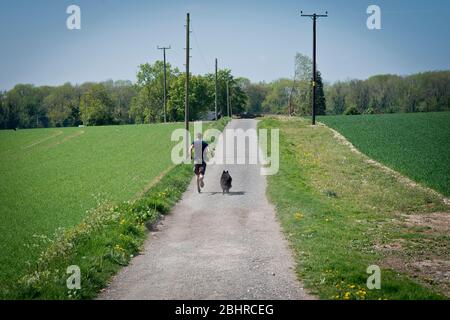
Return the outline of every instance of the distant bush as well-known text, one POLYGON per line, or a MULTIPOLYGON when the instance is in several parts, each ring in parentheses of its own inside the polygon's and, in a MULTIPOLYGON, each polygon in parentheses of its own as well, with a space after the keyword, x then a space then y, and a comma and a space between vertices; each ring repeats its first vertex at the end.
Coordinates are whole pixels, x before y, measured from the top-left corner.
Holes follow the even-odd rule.
POLYGON ((351 106, 349 107, 344 111, 344 115, 358 115, 360 114, 358 110, 355 106, 351 106))
POLYGON ((374 109, 370 107, 370 108, 367 109, 363 111, 363 114, 375 114, 375 110, 374 109))

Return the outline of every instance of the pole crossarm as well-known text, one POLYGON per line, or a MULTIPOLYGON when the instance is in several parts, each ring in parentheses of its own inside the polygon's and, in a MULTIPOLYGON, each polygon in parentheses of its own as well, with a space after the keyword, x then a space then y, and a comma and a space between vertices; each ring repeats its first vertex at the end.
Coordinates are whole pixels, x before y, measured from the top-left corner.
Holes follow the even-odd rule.
POLYGON ((303 14, 303 11, 301 11, 301 16, 304 17, 310 17, 312 18, 317 17, 315 18, 324 17, 328 17, 328 12, 327 10, 325 14, 315 14, 317 13, 311 14, 303 14))

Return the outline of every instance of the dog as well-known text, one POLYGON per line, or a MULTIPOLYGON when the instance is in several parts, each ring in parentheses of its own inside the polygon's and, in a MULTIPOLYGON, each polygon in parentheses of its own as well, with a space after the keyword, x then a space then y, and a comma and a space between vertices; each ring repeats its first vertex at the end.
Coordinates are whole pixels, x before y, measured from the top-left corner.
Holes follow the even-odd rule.
POLYGON ((221 177, 220 182, 221 187, 223 191, 223 194, 228 193, 232 186, 232 178, 228 171, 226 171, 224 170, 221 177))

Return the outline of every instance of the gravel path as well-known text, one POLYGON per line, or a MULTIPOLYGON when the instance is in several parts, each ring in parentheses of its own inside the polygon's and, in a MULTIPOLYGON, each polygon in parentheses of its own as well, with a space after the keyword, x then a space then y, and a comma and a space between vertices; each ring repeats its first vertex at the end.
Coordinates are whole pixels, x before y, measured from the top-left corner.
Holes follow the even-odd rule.
MULTIPOLYGON (((151 233, 140 256, 135 257, 130 265, 124 268, 116 275, 108 288, 100 295, 98 299, 313 299, 302 288, 295 275, 293 258, 276 219, 274 208, 265 197, 266 181, 265 177, 260 175, 260 165, 211 165, 207 168, 204 191, 198 195, 194 179, 182 199, 159 226, 157 231, 151 233), (222 196, 219 181, 223 169, 228 169, 233 178, 233 187, 230 194, 222 196)), ((233 120, 227 128, 239 128, 243 129, 256 128, 256 120, 233 120)), ((256 156, 247 154, 246 158, 256 156)))

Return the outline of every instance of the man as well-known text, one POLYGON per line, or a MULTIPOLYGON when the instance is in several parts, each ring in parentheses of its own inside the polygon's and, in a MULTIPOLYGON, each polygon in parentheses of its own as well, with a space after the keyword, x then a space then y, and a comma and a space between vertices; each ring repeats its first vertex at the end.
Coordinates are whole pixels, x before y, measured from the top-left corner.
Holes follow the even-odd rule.
POLYGON ((208 143, 204 142, 202 138, 202 133, 197 133, 196 140, 191 144, 190 151, 191 158, 194 157, 194 171, 197 178, 197 187, 199 194, 204 186, 204 178, 206 170, 206 151, 208 147, 208 143), (192 155, 194 151, 194 156, 192 155))

